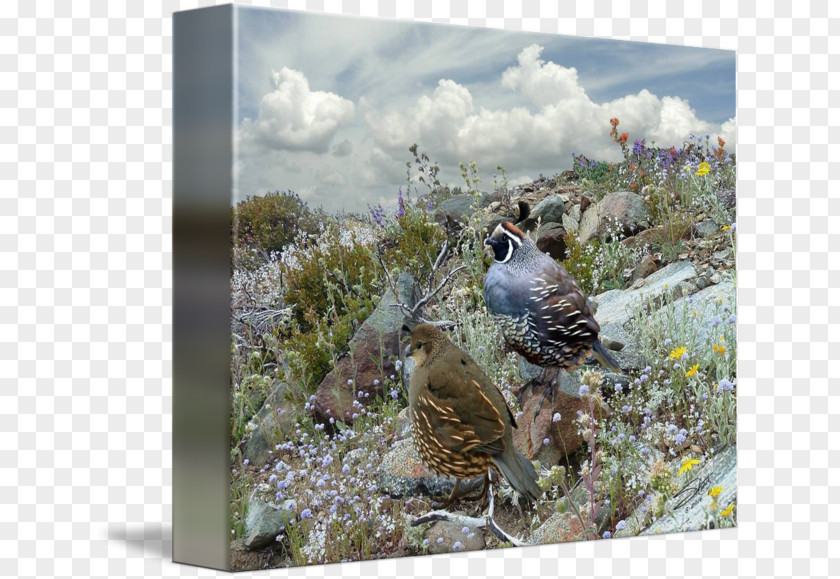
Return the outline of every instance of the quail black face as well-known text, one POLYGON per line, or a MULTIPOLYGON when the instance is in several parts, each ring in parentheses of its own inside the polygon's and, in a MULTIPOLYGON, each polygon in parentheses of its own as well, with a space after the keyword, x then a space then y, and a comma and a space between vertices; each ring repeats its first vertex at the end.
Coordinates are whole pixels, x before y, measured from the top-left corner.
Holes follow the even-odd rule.
POLYGON ((523 234, 520 230, 508 222, 504 222, 496 227, 494 231, 485 241, 485 248, 490 248, 493 252, 495 261, 499 263, 507 263, 511 258, 516 250, 521 246, 523 234))

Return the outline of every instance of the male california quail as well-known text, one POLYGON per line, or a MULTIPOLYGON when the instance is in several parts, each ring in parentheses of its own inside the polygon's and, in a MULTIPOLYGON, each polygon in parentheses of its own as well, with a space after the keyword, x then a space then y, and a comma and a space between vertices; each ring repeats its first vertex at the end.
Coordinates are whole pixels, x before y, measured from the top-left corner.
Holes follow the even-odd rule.
POLYGON ((456 484, 446 504, 450 504, 455 496, 461 480, 485 475, 485 494, 490 468, 504 475, 516 491, 532 500, 537 500, 542 493, 536 483, 537 475, 533 466, 513 445, 512 428, 516 427, 516 422, 499 389, 487 376, 473 359, 449 340, 442 331, 430 324, 420 324, 411 333, 410 353, 416 361, 409 385, 409 410, 415 444, 424 462, 439 474, 457 478, 456 484))
POLYGON ((593 315, 589 301, 573 278, 563 266, 537 248, 533 241, 513 224, 505 222, 496 227, 484 244, 494 252, 494 261, 484 279, 484 297, 489 311, 499 323, 504 337, 511 347, 531 363, 545 368, 552 367, 574 370, 593 355, 601 364, 617 372, 621 372, 619 365, 609 354, 598 338, 600 328, 593 315))

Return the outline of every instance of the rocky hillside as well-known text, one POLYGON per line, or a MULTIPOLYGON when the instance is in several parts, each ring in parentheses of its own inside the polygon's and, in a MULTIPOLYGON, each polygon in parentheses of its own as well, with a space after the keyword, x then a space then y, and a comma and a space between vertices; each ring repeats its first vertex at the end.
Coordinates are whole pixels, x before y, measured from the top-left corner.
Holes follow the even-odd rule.
MULTIPOLYGON (((664 151, 615 135, 626 161, 612 166, 575 156, 575 170, 510 188, 494 177, 495 190, 481 193, 476 166, 463 166, 465 186, 456 190, 437 184, 435 167, 417 157, 420 191, 409 184, 392 212, 377 206, 364 216, 313 216, 299 199, 280 199, 274 206, 291 207, 300 220, 295 236, 268 250, 254 233, 239 240, 234 251, 232 333, 232 551, 237 569, 398 556, 501 546, 492 532, 443 521, 411 528, 410 521, 432 508, 434 497, 450 491, 453 481, 432 475, 415 452, 405 411, 410 361, 400 355, 408 337, 400 332, 406 317, 448 322, 451 339, 471 355, 500 387, 519 421, 514 444, 540 466, 544 499, 521 512, 508 487, 502 487, 496 517, 505 530, 531 544, 734 525, 735 359, 736 345, 734 159, 719 146, 692 139, 683 148, 664 151), (619 376, 593 366, 559 376, 557 391, 537 409, 544 387, 533 382, 540 372, 506 347, 483 302, 484 238, 502 220, 513 221, 576 277, 595 305, 602 339, 627 372, 619 376)), ((244 228, 272 241, 270 212, 238 209, 244 228)), ((449 510, 473 513, 480 506, 467 496, 480 488, 477 481, 462 486, 464 497, 449 510)))

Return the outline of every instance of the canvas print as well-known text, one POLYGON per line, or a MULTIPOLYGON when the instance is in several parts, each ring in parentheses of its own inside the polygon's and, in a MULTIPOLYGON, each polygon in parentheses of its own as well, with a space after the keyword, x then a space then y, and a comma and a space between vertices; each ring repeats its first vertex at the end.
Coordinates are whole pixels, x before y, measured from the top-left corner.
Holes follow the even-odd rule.
POLYGON ((728 51, 238 7, 235 14, 234 191, 231 200, 230 453, 230 559, 233 570, 272 568, 732 527, 736 524, 736 258, 735 54, 728 51))

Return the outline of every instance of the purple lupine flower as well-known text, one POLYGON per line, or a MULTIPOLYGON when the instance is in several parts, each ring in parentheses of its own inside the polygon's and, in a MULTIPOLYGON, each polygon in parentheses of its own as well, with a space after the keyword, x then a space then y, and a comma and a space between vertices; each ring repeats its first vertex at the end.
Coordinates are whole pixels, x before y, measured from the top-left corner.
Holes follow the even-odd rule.
POLYGON ((398 190, 398 208, 397 217, 403 217, 406 213, 404 203, 403 194, 400 186, 398 190))

